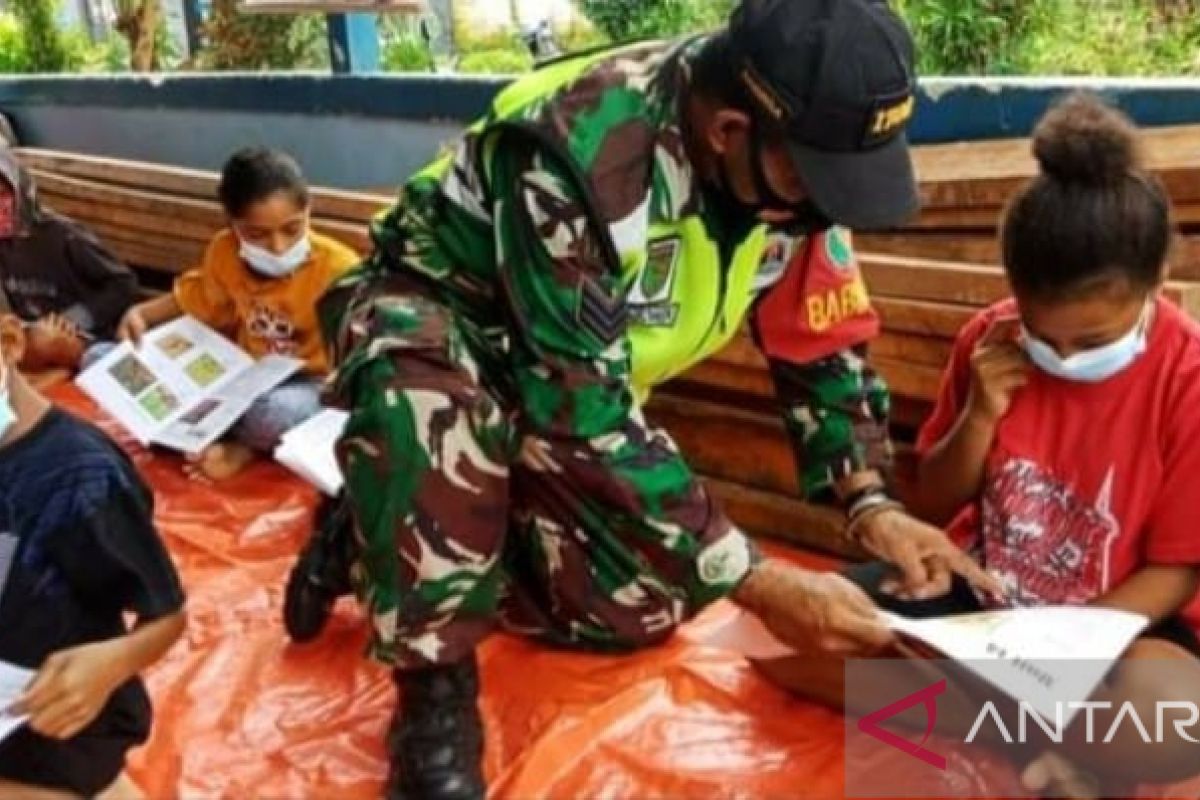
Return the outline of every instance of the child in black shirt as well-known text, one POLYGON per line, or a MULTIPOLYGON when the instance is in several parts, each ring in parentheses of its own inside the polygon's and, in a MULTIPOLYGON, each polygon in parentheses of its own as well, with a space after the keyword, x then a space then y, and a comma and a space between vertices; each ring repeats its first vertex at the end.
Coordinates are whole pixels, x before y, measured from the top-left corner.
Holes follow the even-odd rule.
POLYGON ((28 375, 75 370, 89 341, 112 338, 118 321, 138 297, 137 277, 84 226, 39 204, 34 177, 20 165, 14 151, 0 143, 0 302, 30 326, 22 368, 28 375))
POLYGON ((152 522, 152 497, 125 454, 97 429, 55 408, 33 390, 16 369, 26 346, 25 330, 15 314, 0 315, 0 661, 38 671, 11 711, 29 716, 28 724, 0 742, 0 797, 21 797, 40 789, 93 797, 115 781, 123 770, 126 752, 148 736, 152 712, 139 672, 162 657, 184 628, 183 595, 178 578, 152 522), (135 612, 138 622, 130 631, 122 620, 125 611, 135 612))

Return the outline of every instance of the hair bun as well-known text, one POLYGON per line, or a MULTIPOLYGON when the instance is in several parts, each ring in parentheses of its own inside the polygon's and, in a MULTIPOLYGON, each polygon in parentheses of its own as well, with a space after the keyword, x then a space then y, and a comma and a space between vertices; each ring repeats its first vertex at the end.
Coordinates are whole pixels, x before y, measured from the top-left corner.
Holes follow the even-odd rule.
POLYGON ((1033 137, 1033 153, 1045 175, 1059 182, 1093 186, 1112 184, 1128 176, 1139 164, 1136 130, 1128 118, 1102 101, 1094 94, 1080 92, 1072 94, 1049 111, 1035 129, 1033 137))

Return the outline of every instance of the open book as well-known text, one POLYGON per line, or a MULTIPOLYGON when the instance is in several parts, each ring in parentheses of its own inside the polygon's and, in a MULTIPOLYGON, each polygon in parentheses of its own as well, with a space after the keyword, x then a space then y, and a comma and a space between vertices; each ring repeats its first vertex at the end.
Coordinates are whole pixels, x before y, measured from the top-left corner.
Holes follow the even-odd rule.
POLYGON ((183 317, 146 333, 139 348, 124 342, 77 378, 77 384, 144 445, 159 444, 190 454, 198 453, 221 437, 249 408, 253 402, 297 372, 304 365, 297 359, 273 354, 257 361, 223 336, 191 317, 183 317))
MULTIPOLYGON (((886 624, 906 643, 963 664, 969 671, 1052 720, 1060 710, 1066 725, 1078 710, 1070 705, 1087 700, 1113 664, 1149 624, 1147 617, 1119 610, 1086 606, 1048 606, 1006 609, 920 620, 880 612, 886 624)), ((740 652, 750 658, 767 659, 796 655, 796 651, 774 637, 756 618, 743 611, 734 621, 717 631, 706 643, 740 652)))
POLYGON ((336 460, 334 448, 350 416, 345 412, 333 409, 326 409, 283 435, 274 455, 276 460, 331 497, 339 492, 343 483, 343 478, 336 460))

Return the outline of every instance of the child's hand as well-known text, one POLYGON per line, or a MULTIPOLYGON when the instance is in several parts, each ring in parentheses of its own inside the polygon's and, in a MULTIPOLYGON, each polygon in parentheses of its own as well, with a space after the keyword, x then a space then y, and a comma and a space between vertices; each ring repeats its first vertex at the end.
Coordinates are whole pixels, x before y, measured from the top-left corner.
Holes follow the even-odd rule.
POLYGON ((16 713, 29 715, 29 725, 35 732, 50 738, 64 740, 75 736, 98 716, 112 694, 130 675, 124 664, 119 640, 85 645, 57 652, 48 657, 30 685, 12 709, 16 713))
POLYGON ((1018 321, 1014 317, 995 321, 977 344, 970 360, 971 383, 966 410, 977 419, 993 425, 1006 414, 1016 391, 1026 384, 1031 367, 1027 357, 1017 341, 1018 331, 1018 321))
POLYGON ((135 305, 128 310, 120 322, 117 329, 117 337, 119 341, 127 341, 139 347, 142 338, 149 327, 139 305, 135 305))

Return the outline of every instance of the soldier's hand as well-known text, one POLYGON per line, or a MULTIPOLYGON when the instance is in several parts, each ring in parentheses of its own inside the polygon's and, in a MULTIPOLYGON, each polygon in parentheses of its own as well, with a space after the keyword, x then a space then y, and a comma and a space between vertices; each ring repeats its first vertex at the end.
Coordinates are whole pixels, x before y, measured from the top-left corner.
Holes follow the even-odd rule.
POLYGON ((736 592, 733 599, 758 616, 766 627, 783 642, 801 651, 819 650, 846 655, 875 652, 892 644, 893 635, 880 618, 872 601, 854 584, 837 574, 812 572, 777 560, 767 560, 755 567, 736 592))

